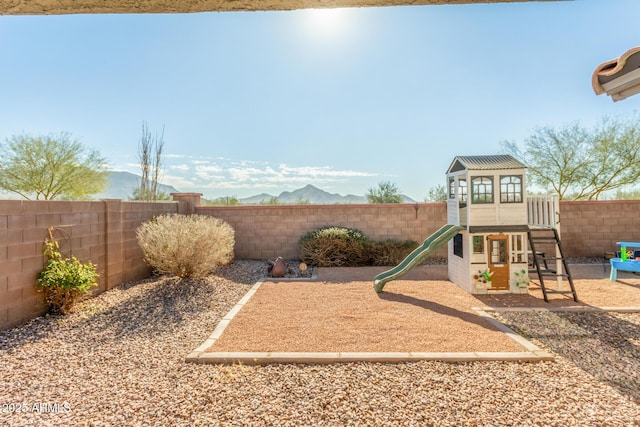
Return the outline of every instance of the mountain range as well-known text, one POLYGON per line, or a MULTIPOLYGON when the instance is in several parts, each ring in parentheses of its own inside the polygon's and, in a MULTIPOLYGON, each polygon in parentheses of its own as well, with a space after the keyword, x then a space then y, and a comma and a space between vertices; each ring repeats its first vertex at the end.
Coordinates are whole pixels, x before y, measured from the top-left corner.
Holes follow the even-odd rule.
MULTIPOLYGON (((266 203, 275 198, 281 203, 286 204, 293 204, 301 202, 313 204, 364 204, 368 203, 367 197, 349 194, 344 196, 336 193, 329 193, 310 184, 292 191, 285 191, 276 196, 264 193, 250 197, 237 199, 242 204, 257 204, 266 203)), ((403 203, 414 203, 416 201, 407 196, 402 195, 403 203)))
MULTIPOLYGON (((238 199, 241 204, 247 205, 267 203, 277 197, 278 203, 289 204, 293 204, 302 202, 313 204, 364 204, 368 203, 366 196, 361 196, 350 194, 344 196, 336 193, 330 193, 309 184, 301 188, 291 191, 287 191, 281 192, 278 196, 265 193, 238 199)), ((94 195, 93 199, 115 198, 125 200, 130 199, 135 189, 139 187, 141 177, 133 173, 118 171, 108 171, 108 185, 104 192, 94 195)), ((167 194, 175 192, 179 192, 179 190, 172 186, 163 184, 158 185, 159 190, 167 194)), ((407 196, 402 195, 404 203, 414 203, 416 201, 407 196)), ((219 198, 218 201, 225 198, 219 198)))
MULTIPOLYGON (((127 200, 131 198, 134 190, 140 186, 141 177, 132 173, 121 171, 108 171, 107 174, 108 182, 107 186, 103 192, 93 195, 92 198, 97 200, 102 199, 118 199, 127 200)), ((172 186, 162 184, 158 184, 159 191, 169 194, 173 192, 180 192, 172 186)))
MULTIPOLYGON (((285 191, 276 196, 265 193, 238 199, 240 203, 245 205, 266 204, 270 201, 277 198, 278 202, 284 204, 293 204, 297 203, 312 204, 364 204, 368 203, 367 197, 349 194, 344 196, 336 193, 329 193, 310 184, 292 191, 285 191)), ((92 200, 109 199, 117 199, 128 200, 132 197, 134 190, 139 187, 141 176, 132 173, 121 171, 107 171, 108 184, 103 192, 91 196, 92 200)), ((181 192, 174 187, 164 184, 158 184, 159 190, 167 194, 181 192)), ((19 197, 12 193, 0 191, 0 199, 15 199, 19 197)), ((404 203, 416 203, 414 199, 401 194, 404 203)), ((220 201, 227 198, 222 197, 213 201, 220 201)))
POLYGON ((291 191, 285 191, 276 196, 264 193, 245 198, 238 199, 241 204, 258 204, 265 203, 272 199, 277 198, 280 203, 287 204, 291 204, 299 202, 307 202, 313 204, 350 204, 367 203, 366 197, 349 194, 345 196, 335 193, 330 193, 309 184, 301 188, 291 191))

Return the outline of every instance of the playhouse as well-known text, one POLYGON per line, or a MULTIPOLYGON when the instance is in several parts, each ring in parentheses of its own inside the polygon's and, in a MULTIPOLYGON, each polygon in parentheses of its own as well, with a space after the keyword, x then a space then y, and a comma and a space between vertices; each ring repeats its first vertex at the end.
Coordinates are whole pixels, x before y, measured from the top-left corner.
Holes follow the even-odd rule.
POLYGON ((471 293, 483 293, 488 290, 520 293, 526 289, 528 278, 527 234, 529 230, 527 209, 525 165, 509 155, 493 155, 489 156, 457 156, 452 162, 447 171, 447 189, 448 193, 447 210, 448 223, 465 227, 449 242, 448 261, 448 272, 450 280, 471 293))
POLYGON ((472 294, 487 293, 527 293, 530 282, 529 273, 533 274, 546 302, 550 293, 570 294, 574 300, 579 301, 560 239, 559 225, 559 207, 555 196, 527 196, 526 191, 526 166, 510 155, 489 155, 485 156, 459 156, 454 158, 447 171, 447 212, 448 224, 460 227, 460 231, 448 242, 448 274, 450 280, 472 294), (558 284, 555 288, 545 285, 545 278, 552 278, 558 284), (568 289, 562 287, 568 282, 568 289))
POLYGON ((548 302, 548 293, 571 294, 574 300, 578 299, 560 239, 559 226, 559 209, 556 196, 526 196, 526 166, 510 155, 486 155, 482 156, 456 156, 446 172, 447 186, 447 224, 428 237, 423 244, 406 257, 399 265, 376 276, 374 280, 374 289, 381 293, 385 283, 398 278, 420 263, 441 245, 448 244, 448 276, 451 281, 472 294, 487 293, 528 293, 530 281, 529 273, 533 274, 543 293, 544 300, 548 302), (556 290, 546 286, 545 279, 551 277, 557 282, 556 290), (570 289, 563 289, 563 283, 566 279, 570 289))

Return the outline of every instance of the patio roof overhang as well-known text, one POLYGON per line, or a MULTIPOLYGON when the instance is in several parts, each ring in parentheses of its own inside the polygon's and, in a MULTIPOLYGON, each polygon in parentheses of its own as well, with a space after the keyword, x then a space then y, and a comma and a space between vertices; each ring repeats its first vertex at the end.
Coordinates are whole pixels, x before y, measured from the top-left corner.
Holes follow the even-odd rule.
MULTIPOLYGON (((253 11, 286 10, 316 8, 356 7, 374 7, 407 5, 497 3, 537 1, 535 0, 37 0, 1 0, 0 5, 0 15, 44 15, 77 14, 142 13, 186 13, 220 11, 253 11)), ((545 0, 549 1, 561 1, 559 0, 545 0)))

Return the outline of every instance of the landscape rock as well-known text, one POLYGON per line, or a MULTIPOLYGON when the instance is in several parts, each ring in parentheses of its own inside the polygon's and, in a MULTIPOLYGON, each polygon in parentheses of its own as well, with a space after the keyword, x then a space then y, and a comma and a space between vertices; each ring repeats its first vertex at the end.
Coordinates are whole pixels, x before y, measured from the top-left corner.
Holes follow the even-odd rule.
POLYGON ((271 271, 271 276, 277 278, 285 277, 284 276, 286 272, 286 264, 283 258, 282 257, 278 257, 275 261, 271 271))

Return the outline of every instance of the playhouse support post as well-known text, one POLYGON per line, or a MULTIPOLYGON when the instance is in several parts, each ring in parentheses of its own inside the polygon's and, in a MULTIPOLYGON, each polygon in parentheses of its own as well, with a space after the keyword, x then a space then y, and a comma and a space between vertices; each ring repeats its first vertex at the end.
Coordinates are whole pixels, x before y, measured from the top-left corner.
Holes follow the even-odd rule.
MULTIPOLYGON (((559 245, 556 245, 555 252, 556 260, 557 282, 557 289, 561 292, 563 289, 563 278, 562 280, 563 268, 562 253, 561 253, 559 245)), ((553 206, 553 210, 555 217, 555 227, 557 231, 559 241, 561 238, 561 233, 560 216, 558 203, 556 198, 554 197, 551 202, 553 206)))

